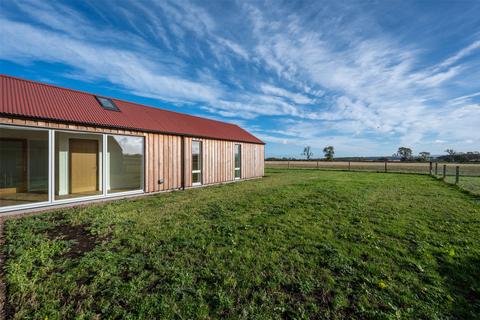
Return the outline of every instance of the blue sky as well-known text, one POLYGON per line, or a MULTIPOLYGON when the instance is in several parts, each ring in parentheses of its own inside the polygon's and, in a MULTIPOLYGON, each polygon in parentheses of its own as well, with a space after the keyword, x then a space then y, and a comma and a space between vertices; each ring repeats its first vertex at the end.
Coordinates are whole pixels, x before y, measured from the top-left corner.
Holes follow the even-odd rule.
POLYGON ((310 145, 317 157, 325 145, 334 145, 338 156, 391 155, 400 145, 412 147, 415 153, 426 150, 439 155, 448 147, 461 151, 480 150, 480 1, 215 1, 71 1, 1 0, 0 5, 0 72, 169 109, 237 123, 267 142, 267 156, 299 156, 304 145, 310 145))

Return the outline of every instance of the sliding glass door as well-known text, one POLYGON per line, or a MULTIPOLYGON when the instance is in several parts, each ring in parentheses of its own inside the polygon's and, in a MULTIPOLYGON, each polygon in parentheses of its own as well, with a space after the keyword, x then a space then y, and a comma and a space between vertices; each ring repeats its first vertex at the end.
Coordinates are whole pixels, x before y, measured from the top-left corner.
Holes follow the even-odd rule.
POLYGON ((49 201, 49 134, 47 130, 36 130, 2 126, 0 129, 0 208, 4 207, 22 205, 49 201))
POLYGON ((103 135, 99 134, 79 133, 67 131, 55 131, 55 200, 62 200, 103 194, 102 189, 102 185, 103 143, 103 135))
POLYGON ((144 186, 144 138, 140 136, 113 135, 61 130, 29 128, 20 126, 0 125, 0 212, 57 203, 64 203, 104 197, 143 192, 144 186))

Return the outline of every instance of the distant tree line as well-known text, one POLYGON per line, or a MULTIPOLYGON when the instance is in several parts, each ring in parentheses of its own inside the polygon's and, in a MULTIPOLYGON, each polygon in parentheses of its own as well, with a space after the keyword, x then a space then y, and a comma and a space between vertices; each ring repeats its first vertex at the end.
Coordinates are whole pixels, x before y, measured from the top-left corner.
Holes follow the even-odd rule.
MULTIPOLYGON (((324 160, 331 161, 332 161, 334 157, 335 151, 333 146, 326 146, 323 150, 323 151, 325 158, 324 160)), ((305 146, 303 151, 300 155, 305 156, 306 160, 312 160, 313 153, 311 147, 307 145, 308 146, 305 146)))
MULTIPOLYGON (((476 151, 466 152, 457 152, 452 149, 446 149, 445 151, 446 155, 443 155, 435 157, 435 161, 456 162, 480 162, 480 152, 476 151)), ((418 154, 418 156, 413 156, 413 152, 411 148, 405 147, 399 147, 397 151, 393 156, 398 158, 402 161, 413 161, 415 162, 420 161, 422 162, 431 161, 432 159, 430 152, 423 151, 418 154)))
MULTIPOLYGON (((446 149, 445 151, 446 155, 432 157, 431 153, 426 151, 419 152, 418 155, 414 155, 411 148, 402 146, 398 148, 397 152, 390 157, 347 157, 337 158, 337 160, 344 161, 384 161, 395 160, 415 162, 426 162, 434 160, 444 162, 458 162, 462 163, 469 162, 480 162, 480 151, 458 152, 452 149, 446 149)), ((313 153, 310 146, 305 146, 301 155, 305 157, 307 160, 326 161, 333 161, 335 152, 334 146, 326 146, 323 150, 324 158, 313 158, 313 153)), ((267 157, 266 161, 276 161, 301 160, 294 157, 267 157)))
MULTIPOLYGON (((313 156, 313 152, 311 147, 307 145, 307 146, 304 147, 303 151, 300 155, 305 157, 307 159, 305 160, 326 161, 333 161, 335 150, 333 146, 327 146, 323 149, 324 157, 325 158, 318 158, 314 159, 313 156)), ((301 160, 294 157, 280 157, 282 158, 274 157, 269 157, 264 160, 269 161, 276 161, 301 160)))
POLYGON ((449 153, 446 155, 444 155, 437 157, 437 160, 449 162, 480 162, 480 152, 478 151, 473 151, 471 152, 457 152, 449 153))

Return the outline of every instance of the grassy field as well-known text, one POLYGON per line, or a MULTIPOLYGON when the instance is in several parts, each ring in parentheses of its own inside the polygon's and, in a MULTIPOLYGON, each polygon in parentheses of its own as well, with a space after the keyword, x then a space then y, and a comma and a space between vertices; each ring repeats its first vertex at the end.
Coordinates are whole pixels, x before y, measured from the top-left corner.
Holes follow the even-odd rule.
POLYGON ((8 287, 9 315, 19 319, 108 318, 131 319, 196 319, 229 318, 234 319, 393 318, 472 318, 480 316, 480 199, 428 176, 379 173, 268 169, 264 179, 121 201, 85 208, 71 209, 8 221, 5 227, 6 278, 8 287))
MULTIPOLYGON (((460 188, 468 191, 476 195, 480 195, 480 177, 460 177, 458 185, 460 188)), ((455 177, 453 176, 447 176, 445 179, 446 182, 451 184, 455 184, 455 177)))
MULTIPOLYGON (((285 168, 296 169, 311 169, 334 170, 343 170, 385 172, 385 162, 366 161, 360 162, 351 161, 349 166, 349 161, 317 161, 311 161, 266 161, 266 167, 273 169, 285 168)), ((480 164, 458 163, 438 163, 437 172, 437 177, 441 178, 443 174, 443 165, 446 164, 446 182, 453 184, 455 183, 455 167, 459 166, 460 178, 459 186, 463 189, 480 196, 480 164)), ((387 162, 387 172, 427 174, 430 172, 428 162, 387 162)), ((432 173, 436 172, 434 163, 432 173)))
MULTIPOLYGON (((294 161, 266 161, 265 163, 268 168, 314 168, 338 170, 348 170, 350 165, 350 170, 369 171, 378 171, 383 172, 385 169, 385 162, 381 161, 313 161, 315 160, 307 161, 296 160, 294 161)), ((389 161, 387 164, 387 170, 393 172, 418 173, 429 174, 429 162, 411 162, 389 161)), ((455 166, 459 166, 461 175, 470 176, 480 176, 480 165, 479 163, 438 163, 437 172, 440 176, 442 174, 443 166, 445 164, 447 167, 447 175, 455 175, 455 166)), ((435 163, 433 163, 433 170, 435 167, 435 163)))

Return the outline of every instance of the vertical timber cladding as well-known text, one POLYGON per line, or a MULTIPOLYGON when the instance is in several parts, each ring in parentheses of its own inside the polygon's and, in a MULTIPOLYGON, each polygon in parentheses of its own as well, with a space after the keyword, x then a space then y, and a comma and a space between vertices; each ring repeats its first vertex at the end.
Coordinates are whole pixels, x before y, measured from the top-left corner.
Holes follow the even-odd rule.
MULTIPOLYGON (((138 132, 129 130, 101 128, 93 126, 21 119, 0 117, 0 123, 63 130, 71 130, 89 132, 125 135, 145 136, 145 192, 154 192, 181 188, 181 136, 138 132), (163 179, 163 183, 158 182, 163 179)), ((235 142, 209 139, 193 139, 202 141, 202 164, 203 184, 210 184, 234 180, 234 148, 235 142)), ((241 147, 241 178, 245 179, 264 176, 264 145, 247 143, 240 143, 241 147)), ((189 188, 192 184, 191 179, 191 143, 193 138, 185 137, 185 186, 189 188)))
MULTIPOLYGON (((230 181, 234 180, 234 148, 235 142, 219 140, 205 139, 200 139, 185 137, 185 183, 186 187, 192 186, 191 177, 192 164, 191 161, 191 150, 192 140, 202 141, 202 168, 203 184, 211 184, 230 181)), ((264 176, 264 145, 245 143, 238 143, 242 145, 242 179, 245 179, 264 176), (244 150, 248 151, 248 153, 244 153, 244 150)))
POLYGON ((255 177, 263 176, 264 172, 264 145, 253 144, 247 143, 241 143, 241 178, 244 179, 255 177))
POLYGON ((178 189, 182 188, 181 181, 181 148, 182 138, 179 136, 147 133, 146 136, 146 176, 146 192, 155 192, 167 190, 178 189))

